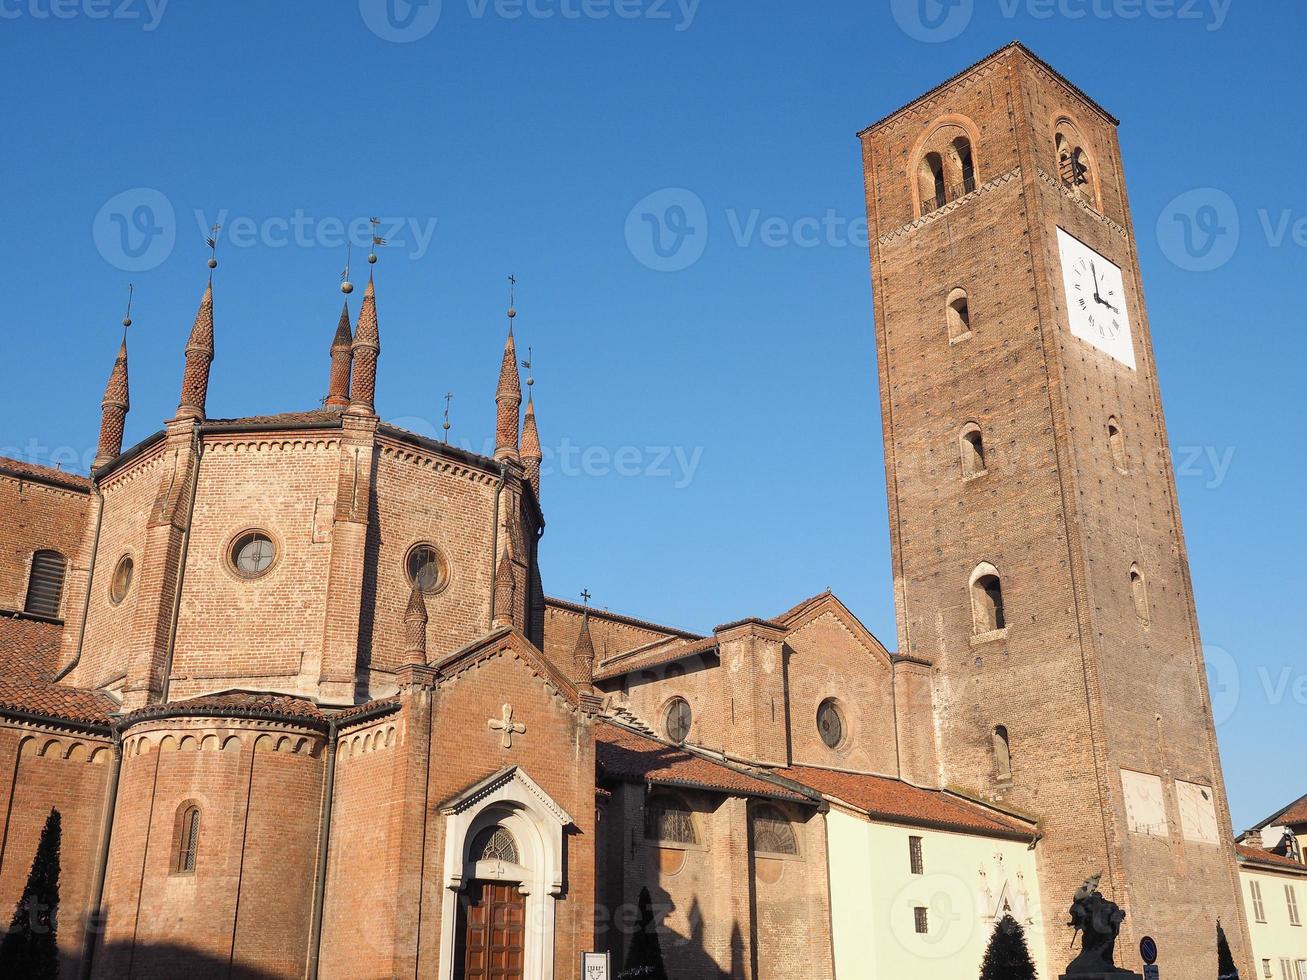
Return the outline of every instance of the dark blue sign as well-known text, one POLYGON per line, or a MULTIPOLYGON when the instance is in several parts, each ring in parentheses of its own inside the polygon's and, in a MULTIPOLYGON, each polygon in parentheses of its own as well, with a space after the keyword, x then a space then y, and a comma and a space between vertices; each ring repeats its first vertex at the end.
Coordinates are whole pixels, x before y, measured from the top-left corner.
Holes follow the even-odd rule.
POLYGON ((1140 954, 1145 964, 1152 965, 1156 963, 1158 958, 1158 947, 1156 941, 1151 937, 1147 936, 1142 939, 1140 946, 1140 954))

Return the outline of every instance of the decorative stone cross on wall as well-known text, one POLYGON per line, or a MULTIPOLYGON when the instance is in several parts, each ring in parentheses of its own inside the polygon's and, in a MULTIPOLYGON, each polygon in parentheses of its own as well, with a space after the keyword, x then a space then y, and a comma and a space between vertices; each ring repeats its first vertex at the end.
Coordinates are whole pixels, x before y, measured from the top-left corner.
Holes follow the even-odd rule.
POLYGON ((491 730, 502 731, 501 744, 503 748, 511 748, 514 734, 525 734, 527 726, 523 723, 513 721, 513 710, 511 704, 503 704, 501 718, 493 718, 488 720, 488 726, 491 730))

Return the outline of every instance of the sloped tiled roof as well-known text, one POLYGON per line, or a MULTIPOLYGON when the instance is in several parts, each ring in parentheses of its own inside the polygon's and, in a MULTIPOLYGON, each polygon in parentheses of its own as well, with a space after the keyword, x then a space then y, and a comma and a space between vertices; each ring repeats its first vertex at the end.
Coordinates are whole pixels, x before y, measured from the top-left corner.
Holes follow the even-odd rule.
POLYGON ((778 774, 882 820, 923 825, 962 832, 1013 837, 1030 837, 1035 831, 1035 824, 944 791, 923 789, 893 778, 796 766, 775 770, 778 774))
POLYGON ((25 680, 48 679, 55 673, 58 652, 62 637, 62 628, 59 624, 15 616, 0 616, 0 680, 25 680))
POLYGON ((72 722, 76 724, 107 728, 110 722, 109 715, 120 707, 113 699, 101 693, 40 680, 2 680, 0 684, 0 713, 7 711, 72 722))
POLYGON ((588 613, 593 618, 630 626, 651 632, 661 633, 688 639, 699 639, 702 635, 682 629, 659 624, 606 610, 587 606, 554 597, 546 597, 545 602, 547 607, 552 607, 580 614, 588 613))
POLYGON ((375 711, 379 713, 385 713, 384 709, 398 709, 400 705, 399 699, 395 697, 379 699, 339 711, 330 717, 338 723, 346 723, 361 716, 369 714, 375 711))
POLYGON ((342 409, 333 407, 297 412, 289 412, 276 414, 228 419, 209 419, 204 423, 208 426, 271 425, 282 425, 291 426, 321 423, 328 423, 338 421, 343 413, 342 409))
POLYGON ((1293 870, 1303 874, 1307 874, 1307 866, 1289 857, 1275 854, 1269 851, 1247 845, 1238 844, 1235 849, 1241 859, 1288 870, 1293 870))
POLYGON ((1303 796, 1282 810, 1276 813, 1257 825, 1259 829, 1269 826, 1293 826, 1307 823, 1307 796, 1303 796))
POLYGON ((307 699, 293 696, 258 692, 231 691, 183 700, 150 705, 133 712, 127 718, 132 722, 158 717, 215 716, 261 717, 299 721, 318 727, 324 724, 326 716, 317 706, 307 699))
POLYGON ((779 783, 755 776, 729 765, 700 756, 684 749, 634 732, 609 722, 603 722, 596 727, 596 757, 600 776, 612 779, 662 785, 705 789, 739 795, 775 798, 798 802, 812 802, 808 797, 779 783))
POLYGON ((62 486, 77 491, 89 492, 91 485, 89 477, 45 466, 0 456, 0 474, 62 486))
POLYGON ((678 637, 673 637, 613 656, 601 662, 600 667, 595 674, 595 681, 609 680, 632 672, 666 665, 685 658, 714 652, 719 644, 715 636, 690 640, 678 637))

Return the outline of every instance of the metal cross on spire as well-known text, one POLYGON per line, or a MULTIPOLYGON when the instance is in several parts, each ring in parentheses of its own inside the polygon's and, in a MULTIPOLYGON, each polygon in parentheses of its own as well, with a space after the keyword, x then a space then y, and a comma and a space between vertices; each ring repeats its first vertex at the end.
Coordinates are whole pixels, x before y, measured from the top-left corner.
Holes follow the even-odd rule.
POLYGON ((350 281, 350 262, 352 254, 352 242, 347 241, 347 260, 340 278, 340 289, 343 294, 348 295, 355 289, 350 281))
POLYGON ((129 291, 127 305, 125 314, 122 320, 123 332, 123 341, 125 342, 127 330, 132 324, 131 313, 132 301, 134 289, 134 285, 129 282, 129 291))
POLYGON ((583 604, 588 607, 589 602, 592 597, 588 589, 583 589, 580 595, 583 600, 583 604))
POLYGON ((448 392, 445 396, 444 420, 442 426, 444 433, 444 440, 447 445, 449 441, 449 434, 451 426, 450 419, 450 407, 453 396, 453 392, 448 392))
POLYGON ((507 277, 510 284, 510 292, 509 307, 507 313, 510 333, 512 332, 513 322, 517 314, 515 307, 515 289, 517 281, 515 274, 511 274, 507 277))

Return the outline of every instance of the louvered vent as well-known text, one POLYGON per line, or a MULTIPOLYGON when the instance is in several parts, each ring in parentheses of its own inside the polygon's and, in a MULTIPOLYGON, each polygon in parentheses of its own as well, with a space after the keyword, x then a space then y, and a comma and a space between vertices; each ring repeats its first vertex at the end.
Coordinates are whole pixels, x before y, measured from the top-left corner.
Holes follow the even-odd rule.
POLYGON ((59 618, 62 593, 65 577, 66 561, 63 555, 55 551, 37 551, 33 557, 25 608, 26 613, 52 618, 59 618))

